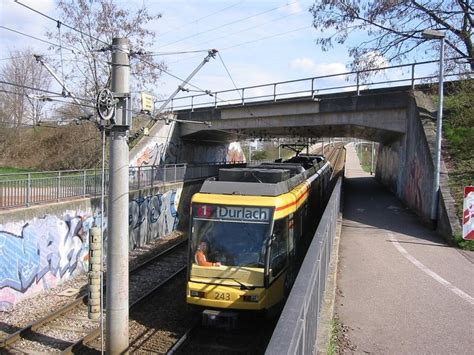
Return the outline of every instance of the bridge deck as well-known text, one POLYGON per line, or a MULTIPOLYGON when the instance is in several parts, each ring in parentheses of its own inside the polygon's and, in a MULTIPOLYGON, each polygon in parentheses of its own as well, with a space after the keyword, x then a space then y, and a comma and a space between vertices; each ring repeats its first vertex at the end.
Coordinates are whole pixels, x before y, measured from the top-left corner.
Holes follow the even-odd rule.
POLYGON ((451 353, 462 354, 471 352, 474 345, 474 289, 473 272, 474 252, 463 252, 447 246, 434 232, 421 225, 417 218, 368 174, 362 171, 353 146, 348 146, 347 157, 343 222, 340 246, 340 258, 337 296, 335 310, 341 322, 348 327, 348 338, 356 353, 451 353))

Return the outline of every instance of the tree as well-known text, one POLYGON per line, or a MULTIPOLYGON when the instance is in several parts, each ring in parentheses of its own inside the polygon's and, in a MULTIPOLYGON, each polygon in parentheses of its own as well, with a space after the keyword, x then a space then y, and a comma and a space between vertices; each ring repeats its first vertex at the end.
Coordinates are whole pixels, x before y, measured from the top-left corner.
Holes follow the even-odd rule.
POLYGON ((72 54, 74 60, 63 61, 60 66, 65 73, 65 78, 76 96, 92 99, 95 99, 97 92, 102 88, 109 86, 111 79, 110 54, 108 47, 114 37, 124 37, 130 40, 132 53, 138 54, 131 57, 131 80, 132 90, 140 90, 151 84, 156 83, 165 64, 156 61, 152 54, 147 54, 145 49, 153 43, 156 35, 148 24, 161 18, 160 14, 153 15, 149 13, 145 5, 133 13, 118 6, 114 0, 57 0, 57 7, 60 13, 60 21, 65 23, 58 23, 57 31, 49 31, 46 35, 64 48, 54 47, 55 52, 72 54))
MULTIPOLYGON (((421 35, 424 29, 433 29, 445 32, 447 45, 446 56, 457 57, 462 56, 468 59, 470 70, 474 70, 474 56, 472 43, 473 9, 472 0, 375 0, 369 1, 347 0, 321 0, 315 2, 310 9, 313 16, 313 26, 320 31, 334 31, 328 36, 318 38, 316 42, 323 50, 327 50, 335 43, 344 44, 350 35, 358 31, 365 31, 369 39, 362 43, 349 47, 349 54, 353 59, 351 66, 353 70, 376 68, 380 62, 380 58, 387 58, 389 62, 400 62, 416 51, 425 40, 421 35)), ((431 45, 424 51, 438 53, 439 49, 436 45, 431 45)))
POLYGON ((14 127, 19 127, 24 124, 37 124, 41 117, 41 113, 44 107, 45 102, 41 100, 42 93, 31 89, 34 88, 48 90, 51 82, 51 78, 49 74, 41 65, 36 62, 31 49, 27 49, 20 51, 14 51, 10 52, 10 60, 1 68, 0 73, 1 80, 8 84, 2 83, 0 88, 2 91, 2 100, 0 120, 10 124, 14 127))

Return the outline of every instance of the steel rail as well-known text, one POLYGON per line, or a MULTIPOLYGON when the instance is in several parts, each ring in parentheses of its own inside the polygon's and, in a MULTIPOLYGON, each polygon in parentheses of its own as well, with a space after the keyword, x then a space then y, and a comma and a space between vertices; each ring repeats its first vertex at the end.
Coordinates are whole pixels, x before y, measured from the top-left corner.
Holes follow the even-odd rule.
MULTIPOLYGON (((157 286, 150 290, 131 304, 129 308, 131 310, 138 306, 156 292, 163 287, 169 283, 187 269, 187 265, 183 266, 167 278, 158 284, 157 286)), ((80 339, 70 346, 62 351, 61 350, 61 354, 73 354, 75 353, 84 347, 90 342, 100 336, 100 328, 98 328, 88 334, 80 339)))
MULTIPOLYGON (((46 316, 38 320, 33 322, 0 340, 0 348, 4 348, 13 344, 42 327, 61 317, 61 316, 82 303, 87 304, 88 293, 86 293, 79 296, 78 298, 46 316)), ((187 243, 187 238, 176 243, 144 261, 130 270, 130 274, 134 274, 160 258, 171 253, 171 252, 187 243)))
POLYGON ((166 355, 173 355, 178 352, 191 340, 194 334, 197 330, 199 326, 200 321, 198 320, 182 335, 166 353, 166 355))

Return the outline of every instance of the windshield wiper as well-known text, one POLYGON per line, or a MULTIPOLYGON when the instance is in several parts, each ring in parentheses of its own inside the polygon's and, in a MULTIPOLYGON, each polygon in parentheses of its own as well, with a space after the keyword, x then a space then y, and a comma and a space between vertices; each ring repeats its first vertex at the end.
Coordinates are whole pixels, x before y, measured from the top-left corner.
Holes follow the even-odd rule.
POLYGON ((231 280, 237 283, 241 286, 241 290, 253 290, 257 287, 251 286, 245 285, 245 284, 241 282, 236 279, 227 277, 213 277, 217 279, 231 280))

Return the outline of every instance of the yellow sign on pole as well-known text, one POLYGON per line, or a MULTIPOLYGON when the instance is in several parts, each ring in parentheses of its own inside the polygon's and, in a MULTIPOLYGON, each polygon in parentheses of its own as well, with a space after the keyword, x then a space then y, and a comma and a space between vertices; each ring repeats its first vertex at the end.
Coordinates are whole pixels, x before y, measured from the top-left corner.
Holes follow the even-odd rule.
POLYGON ((144 92, 142 92, 141 95, 141 99, 142 111, 150 113, 152 113, 154 109, 154 105, 153 96, 144 92))

